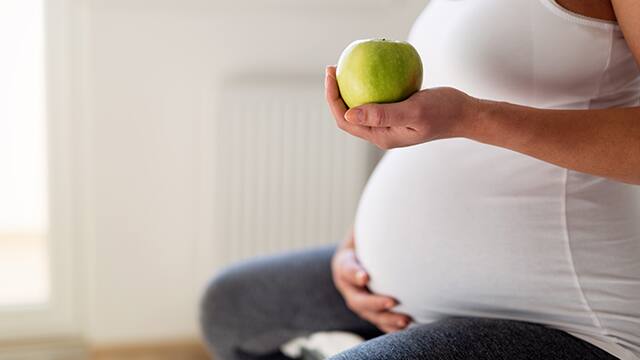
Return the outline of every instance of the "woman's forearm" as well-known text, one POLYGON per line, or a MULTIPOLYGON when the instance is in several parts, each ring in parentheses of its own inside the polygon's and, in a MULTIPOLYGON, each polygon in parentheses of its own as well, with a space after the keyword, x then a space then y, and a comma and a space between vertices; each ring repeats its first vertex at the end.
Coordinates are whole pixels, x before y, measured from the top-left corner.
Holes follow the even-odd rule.
POLYGON ((498 146, 520 152, 565 168, 634 184, 640 184, 640 108, 627 108, 596 110, 545 110, 498 102, 480 101, 467 121, 463 136, 484 143, 498 146))

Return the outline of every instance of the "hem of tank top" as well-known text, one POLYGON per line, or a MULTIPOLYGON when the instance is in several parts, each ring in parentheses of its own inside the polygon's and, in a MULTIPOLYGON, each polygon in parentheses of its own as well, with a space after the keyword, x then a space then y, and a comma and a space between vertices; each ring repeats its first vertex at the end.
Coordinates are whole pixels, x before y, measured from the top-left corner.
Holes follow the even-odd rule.
POLYGON ((613 30, 620 31, 620 27, 617 21, 608 20, 591 17, 577 13, 566 8, 559 4, 558 4, 557 0, 539 0, 545 7, 555 14, 569 21, 583 25, 590 26, 606 30, 613 30))

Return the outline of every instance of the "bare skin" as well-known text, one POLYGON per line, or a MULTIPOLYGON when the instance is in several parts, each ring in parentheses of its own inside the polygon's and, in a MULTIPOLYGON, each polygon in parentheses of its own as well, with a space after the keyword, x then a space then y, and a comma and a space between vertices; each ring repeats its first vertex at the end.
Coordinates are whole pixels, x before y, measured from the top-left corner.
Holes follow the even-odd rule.
POLYGON ((573 12, 586 16, 603 20, 611 21, 615 21, 617 20, 612 3, 608 0, 557 0, 556 3, 573 12))
MULTIPOLYGON (((454 88, 437 88, 420 91, 403 102, 383 105, 371 104, 348 110, 341 98, 336 81, 334 66, 328 66, 325 80, 325 96, 338 127, 353 135, 364 139, 384 149, 408 146, 438 139, 461 137, 513 150, 570 169, 640 186, 640 107, 597 110, 556 110, 540 109, 500 102, 486 101, 474 98, 454 88)), ((332 268, 335 284, 353 311, 387 333, 405 328, 398 320, 411 320, 408 316, 394 312, 392 308, 382 306, 386 300, 396 302, 393 298, 371 293, 366 287, 368 276, 355 257, 353 236, 351 232, 342 246, 337 250, 333 260, 332 268)), ((628 44, 638 63, 640 63, 640 0, 557 0, 558 4, 575 13, 594 18, 618 22, 628 44)))

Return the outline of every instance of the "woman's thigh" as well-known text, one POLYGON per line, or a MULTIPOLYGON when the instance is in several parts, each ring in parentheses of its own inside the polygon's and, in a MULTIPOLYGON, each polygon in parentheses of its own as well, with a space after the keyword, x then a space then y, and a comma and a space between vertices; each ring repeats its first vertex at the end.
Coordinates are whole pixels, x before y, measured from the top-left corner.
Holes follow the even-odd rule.
POLYGON ((460 360, 546 360, 550 359, 559 360, 615 360, 615 357, 592 345, 561 331, 530 323, 506 320, 473 318, 450 318, 428 324, 421 325, 399 332, 382 336, 366 342, 331 358, 331 360, 398 360, 402 359, 429 360, 433 359, 460 360))

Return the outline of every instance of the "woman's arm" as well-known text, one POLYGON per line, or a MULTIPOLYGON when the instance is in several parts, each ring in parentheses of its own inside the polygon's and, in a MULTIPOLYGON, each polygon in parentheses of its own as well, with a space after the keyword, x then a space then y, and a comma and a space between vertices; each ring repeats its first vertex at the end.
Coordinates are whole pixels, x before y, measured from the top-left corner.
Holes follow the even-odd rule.
POLYGON ((328 67, 326 81, 326 97, 338 126, 349 133, 371 142, 384 149, 407 146, 444 138, 463 137, 520 152, 566 168, 640 185, 640 108, 627 108, 596 110, 545 110, 504 103, 478 100, 452 88, 435 88, 420 91, 403 102, 388 104, 370 104, 347 110, 340 96, 335 79, 335 67, 328 67))
MULTIPOLYGON (((635 184, 640 184, 640 108, 596 110, 541 110, 503 103, 487 102, 480 102, 475 122, 466 136, 478 141, 511 149, 568 168, 635 184)), ((640 59, 640 2, 636 0, 613 0, 614 9, 626 40, 636 59, 640 59)))
MULTIPOLYGON (((477 123, 468 136, 478 141, 507 148, 527 154, 563 167, 635 184, 640 184, 640 108, 573 111, 541 110, 501 103, 481 102, 476 119, 477 123)), ((615 13, 628 45, 640 64, 640 0, 611 0, 615 13)))
MULTIPOLYGON (((371 142, 384 149, 407 146, 443 138, 464 137, 520 152, 566 168, 640 185, 640 108, 625 108, 598 110, 545 110, 505 103, 477 100, 453 88, 437 88, 420 91, 403 102, 388 104, 370 104, 348 110, 341 98, 335 78, 335 67, 331 66, 326 69, 326 97, 338 126, 351 134, 371 142)), ((640 64, 640 0, 612 0, 615 12, 630 49, 640 64)))
POLYGON ((460 135, 481 142, 514 150, 566 168, 640 185, 640 108, 628 108, 597 110, 544 110, 503 103, 479 101, 473 116, 467 120, 468 126, 464 127, 460 135))

